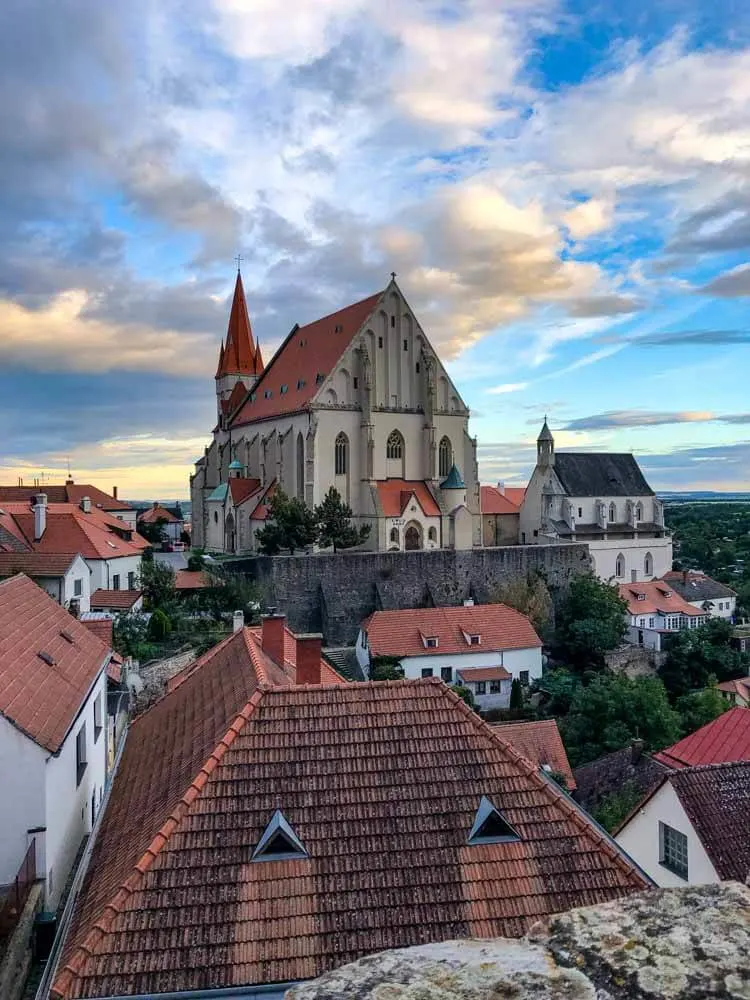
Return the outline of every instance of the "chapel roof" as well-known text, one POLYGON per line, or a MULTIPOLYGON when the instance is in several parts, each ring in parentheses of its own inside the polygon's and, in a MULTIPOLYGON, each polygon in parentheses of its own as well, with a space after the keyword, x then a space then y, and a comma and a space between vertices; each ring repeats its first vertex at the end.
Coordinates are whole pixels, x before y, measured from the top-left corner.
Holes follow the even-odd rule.
POLYGON ((575 497, 632 497, 653 496, 653 491, 646 481, 636 460, 632 454, 567 452, 555 452, 554 470, 568 496, 575 497))

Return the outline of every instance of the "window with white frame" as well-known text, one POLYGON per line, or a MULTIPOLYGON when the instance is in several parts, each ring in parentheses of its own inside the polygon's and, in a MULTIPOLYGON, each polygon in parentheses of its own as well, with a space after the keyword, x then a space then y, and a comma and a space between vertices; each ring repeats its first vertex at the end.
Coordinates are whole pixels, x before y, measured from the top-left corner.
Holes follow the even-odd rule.
POLYGON ((490 682, 490 694, 497 694, 501 693, 501 680, 494 680, 490 682))
POLYGON ((97 742, 103 726, 102 694, 99 694, 95 699, 93 705, 94 729, 94 742, 97 742))
POLYGON ((87 764, 86 735, 86 726, 84 721, 76 736, 76 786, 80 785, 81 780, 86 770, 87 764))
POLYGON ((477 681, 479 682, 475 682, 475 695, 485 695, 486 691, 486 682, 482 681, 477 681))
POLYGON ((659 825, 660 851, 660 863, 679 878, 688 879, 688 844, 686 835, 664 823, 660 821, 659 825))
POLYGON ((74 596, 78 597, 82 596, 83 592, 83 578, 75 578, 74 581, 74 596))
POLYGON ((522 685, 527 686, 529 685, 530 675, 528 670, 521 670, 519 673, 519 679, 522 685))
POLYGON ((421 673, 421 678, 429 678, 433 676, 433 668, 422 668, 421 673))
POLYGON ((441 679, 446 683, 451 684, 453 679, 453 671, 452 667, 442 667, 441 670, 441 679))
POLYGON ((112 578, 112 589, 116 591, 120 590, 120 574, 114 574, 112 578))

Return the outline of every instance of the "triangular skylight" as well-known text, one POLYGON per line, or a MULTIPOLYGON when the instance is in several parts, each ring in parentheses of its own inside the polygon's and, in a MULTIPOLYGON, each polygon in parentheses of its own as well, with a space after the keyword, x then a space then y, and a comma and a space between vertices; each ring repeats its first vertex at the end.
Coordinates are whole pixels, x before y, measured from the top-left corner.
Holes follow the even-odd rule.
POLYGON ((259 841, 252 855, 252 861, 264 861, 279 860, 308 857, 307 852, 296 834, 280 810, 277 810, 268 824, 259 841))
POLYGON ((483 795, 468 839, 469 844, 501 843, 520 839, 518 835, 507 822, 488 798, 483 795))

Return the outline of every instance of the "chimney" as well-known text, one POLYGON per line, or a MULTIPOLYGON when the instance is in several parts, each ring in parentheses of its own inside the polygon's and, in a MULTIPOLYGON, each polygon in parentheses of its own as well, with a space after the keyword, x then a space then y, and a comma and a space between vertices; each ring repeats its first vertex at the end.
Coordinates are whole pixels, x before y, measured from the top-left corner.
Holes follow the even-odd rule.
POLYGON ((499 481, 497 485, 497 489, 500 494, 504 496, 505 494, 505 485, 504 481, 499 481))
POLYGON ((269 607, 266 615, 262 616, 262 634, 261 643, 264 653, 279 666, 283 666, 284 660, 284 633, 286 622, 286 616, 277 612, 276 607, 269 607))
POLYGON ((82 511, 87 514, 91 513, 91 499, 87 496, 83 496, 80 502, 80 506, 82 511))
POLYGON ((688 580, 688 571, 684 569, 683 574, 683 583, 686 587, 688 580))
POLYGON ((469 598, 464 599, 463 604, 464 607, 473 607, 475 603, 473 597, 469 597, 469 598))
POLYGON ((34 541, 40 541, 46 531, 47 503, 47 495, 43 493, 35 495, 33 508, 34 516, 34 541))
POLYGON ((112 493, 113 499, 117 500, 118 498, 118 488, 116 485, 112 487, 112 493))
POLYGON ((244 627, 244 613, 240 610, 233 612, 233 632, 235 633, 241 631, 244 627))
POLYGON ((296 635, 296 683, 300 685, 311 684, 321 684, 321 665, 322 635, 318 633, 296 635))
POLYGON ((640 738, 635 738, 631 740, 631 764, 637 764, 642 755, 644 747, 644 740, 640 738))

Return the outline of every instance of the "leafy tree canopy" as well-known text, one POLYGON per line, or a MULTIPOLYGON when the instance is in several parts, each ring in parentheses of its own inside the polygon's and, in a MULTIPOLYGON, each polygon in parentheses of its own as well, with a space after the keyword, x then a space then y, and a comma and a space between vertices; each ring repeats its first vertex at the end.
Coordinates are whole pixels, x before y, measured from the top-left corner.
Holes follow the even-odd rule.
POLYGON ((175 599, 175 574, 170 565, 154 560, 150 562, 142 562, 139 581, 139 588, 143 591, 145 605, 147 610, 153 610, 173 604, 175 599))
POLYGON ((265 555, 276 555, 287 549, 291 555, 315 542, 318 534, 315 513, 298 497, 289 497, 283 490, 277 489, 270 501, 266 525, 258 531, 256 536, 261 552, 265 555))
POLYGON ((512 681, 509 707, 512 712, 519 712, 523 710, 524 704, 524 694, 520 679, 516 678, 512 681))
POLYGON ((528 616, 537 632, 542 636, 550 624, 552 613, 552 598, 545 582, 538 573, 530 573, 525 577, 518 577, 507 582, 498 587, 493 595, 493 601, 505 604, 528 616))
POLYGON ((576 766, 627 746, 633 735, 642 738, 646 749, 652 752, 676 742, 682 732, 680 715, 670 705, 665 687, 658 678, 642 677, 631 679, 623 675, 602 674, 594 677, 590 684, 579 686, 572 697, 569 714, 562 722, 562 733, 571 762, 576 766))
POLYGON ((695 629, 686 629, 667 637, 666 643, 667 653, 666 661, 659 669, 659 674, 672 698, 676 698, 695 690, 705 688, 712 676, 720 681, 746 675, 750 666, 750 658, 730 646, 732 627, 726 620, 716 618, 695 629))
POLYGON ((351 521, 353 512, 350 506, 342 500, 341 495, 335 487, 331 486, 321 504, 315 507, 314 515, 317 523, 318 541, 322 548, 333 547, 334 552, 340 549, 347 549, 362 544, 369 536, 371 530, 369 523, 356 528, 351 521))
POLYGON ((451 686, 451 690, 466 703, 469 707, 475 711, 477 711, 476 703, 473 694, 469 688, 464 685, 456 684, 451 686))
POLYGON ((712 677, 710 685, 703 690, 683 695, 677 698, 675 707, 681 717, 683 735, 687 735, 712 721, 729 708, 729 704, 723 697, 716 687, 716 679, 712 677))
POLYGON ((627 604, 619 595, 617 588, 601 581, 591 573, 575 577, 561 603, 557 618, 556 647, 561 659, 565 660, 578 670, 601 669, 604 665, 604 654, 620 645, 626 632, 626 618, 627 604))

